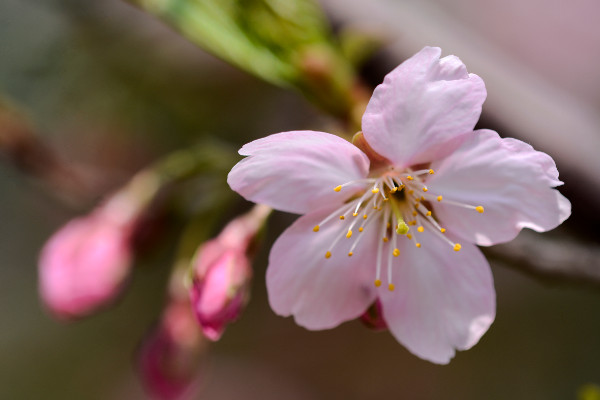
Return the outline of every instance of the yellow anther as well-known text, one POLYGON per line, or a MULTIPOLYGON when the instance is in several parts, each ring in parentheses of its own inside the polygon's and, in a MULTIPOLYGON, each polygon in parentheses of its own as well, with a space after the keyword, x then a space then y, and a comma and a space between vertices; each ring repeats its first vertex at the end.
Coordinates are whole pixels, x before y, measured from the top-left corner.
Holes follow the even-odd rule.
POLYGON ((353 254, 353 252, 349 252, 348 255, 350 258, 353 254))
POLYGON ((376 209, 380 211, 381 209, 382 211, 382 207, 380 206, 376 209))
POLYGON ((426 214, 426 216, 431 216, 432 214, 431 210, 430 212, 429 210, 426 214))
POLYGON ((374 282, 374 283, 376 287, 380 287, 381 285, 381 281, 380 279, 376 279, 374 282))
POLYGON ((388 286, 389 291, 394 291, 395 287, 394 284, 390 283, 388 286))
POLYGON ((420 203, 418 202, 418 198, 417 201, 415 203, 415 208, 418 208, 420 203))
POLYGON ((317 224, 313 229, 314 232, 318 232, 320 228, 319 224, 318 226, 317 224))
POLYGON ((409 221, 409 222, 408 224, 412 226, 415 226, 416 224, 416 220, 412 220, 414 221, 409 221))
POLYGON ((416 247, 419 248, 421 248, 421 244, 420 243, 416 243, 416 247))
POLYGON ((384 202, 389 200, 390 199, 386 197, 384 198, 383 199, 384 202))
POLYGON ((477 212, 482 213, 484 212, 484 207, 480 206, 478 206, 475 208, 477 212))
POLYGON ((409 176, 406 177, 407 179, 411 181, 415 179, 413 177, 409 175, 409 176))
POLYGON ((388 221, 386 227, 389 229, 391 227, 391 223, 389 222, 388 221))
POLYGON ((339 218, 340 220, 344 220, 345 218, 344 214, 343 216, 342 214, 339 218))
POLYGON ((334 188, 335 193, 336 192, 340 192, 342 188, 342 186, 340 185, 334 188))
POLYGON ((393 251, 393 255, 396 257, 397 257, 401 254, 400 253, 399 249, 395 248, 393 251))
POLYGON ((355 217, 359 214, 355 212, 351 215, 353 215, 355 217))
POLYGON ((377 206, 373 206, 373 209, 376 210, 378 209, 377 206))
POLYGON ((440 194, 438 197, 437 195, 437 201, 440 202, 441 202, 443 198, 440 194))
POLYGON ((412 239, 412 233, 411 235, 410 233, 406 235, 408 239, 412 239))
POLYGON ((400 221, 397 226, 396 229, 396 233, 399 234, 403 235, 408 233, 409 229, 408 225, 403 221, 400 221))
POLYGON ((367 214, 364 214, 363 217, 363 219, 367 219, 368 215, 367 217, 367 214))
POLYGON ((436 172, 432 169, 429 169, 428 173, 430 174, 434 174, 436 172))
POLYGON ((412 214, 412 215, 416 217, 418 214, 418 212, 417 211, 413 211, 412 214))
POLYGON ((423 187, 422 191, 423 189, 423 192, 427 192, 428 190, 428 188, 427 187, 423 187))
POLYGON ((461 250, 461 245, 458 243, 457 242, 454 246, 454 250, 457 251, 461 250))
POLYGON ((440 232, 443 233, 447 232, 446 231, 446 229, 444 228, 440 228, 440 232))
POLYGON ((412 195, 414 192, 414 190, 410 189, 409 191, 408 189, 408 194, 412 195))
POLYGON ((347 234, 346 235, 347 238, 350 238, 352 235, 352 230, 348 230, 347 234))
POLYGON ((363 232, 363 227, 359 227, 359 232, 363 232))
POLYGON ((422 195, 420 199, 421 201, 425 201, 425 199, 422 195))
POLYGON ((331 256, 331 252, 329 251, 327 251, 325 255, 325 258, 329 259, 331 256))
POLYGON ((417 228, 418 232, 422 232, 420 233, 424 232, 424 227, 422 226, 420 226, 417 228))
POLYGON ((385 236, 382 240, 384 241, 382 242, 388 242, 389 239, 386 237, 385 236))
POLYGON ((392 188, 390 192, 393 193, 397 192, 398 188, 399 187, 395 187, 393 188, 392 188))
POLYGON ((416 203, 417 201, 417 203, 421 201, 421 199, 420 198, 416 198, 415 201, 416 203))
POLYGON ((402 183, 399 188, 399 190, 406 188, 405 187, 404 183, 403 185, 402 183))
POLYGON ((378 188, 374 188, 370 191, 374 194, 376 194, 380 191, 379 190, 378 188))

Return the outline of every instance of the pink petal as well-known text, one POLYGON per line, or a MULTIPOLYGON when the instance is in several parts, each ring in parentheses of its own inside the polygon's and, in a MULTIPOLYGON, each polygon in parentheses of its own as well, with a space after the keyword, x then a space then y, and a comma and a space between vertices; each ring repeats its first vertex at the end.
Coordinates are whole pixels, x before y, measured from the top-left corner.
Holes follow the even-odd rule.
POLYGON ((322 226, 319 232, 313 232, 313 227, 321 222, 332 210, 326 210, 302 216, 278 238, 271 250, 267 272, 267 286, 271 308, 278 314, 284 316, 294 315, 297 324, 313 330, 333 328, 343 322, 359 317, 375 299, 374 288, 376 245, 378 236, 375 227, 367 227, 361 234, 356 227, 352 238, 345 237, 350 222, 336 219, 322 226), (364 235, 357 246, 352 257, 347 256, 351 246, 360 235, 364 235), (330 246, 338 236, 343 236, 334 248, 330 246), (331 251, 332 255, 329 259, 324 258, 327 251, 331 251))
POLYGON ((403 241, 399 263, 393 271, 395 290, 391 292, 382 286, 378 291, 383 307, 383 315, 392 334, 415 355, 435 363, 444 364, 448 363, 457 350, 466 350, 476 344, 492 323, 495 317, 495 294, 491 272, 487 262, 477 247, 469 244, 463 244, 462 249, 456 253, 448 243, 430 232, 416 234, 423 247, 417 248, 408 241, 403 241))
POLYGON ((483 81, 476 75, 467 73, 466 67, 456 56, 450 56, 439 59, 441 52, 440 48, 426 47, 417 54, 403 63, 387 75, 383 83, 376 88, 362 120, 362 127, 366 139, 373 149, 401 168, 435 159, 448 154, 460 143, 462 134, 472 131, 480 115, 482 104, 487 96, 483 81))
POLYGON ((232 189, 251 201, 268 205, 279 210, 302 214, 334 204, 341 204, 354 192, 352 187, 344 188, 345 196, 332 190, 337 186, 353 180, 366 178, 369 168, 369 160, 359 149, 347 141, 333 135, 321 132, 305 131, 293 131, 271 135, 244 145, 239 152, 248 157, 240 161, 229 173, 228 182, 232 189))
POLYGON ((480 130, 471 135, 465 143, 449 157, 432 164, 435 173, 428 182, 430 193, 442 195, 444 199, 465 203, 476 206, 483 206, 485 211, 482 215, 474 210, 449 204, 443 200, 434 204, 434 212, 444 227, 466 240, 483 246, 512 240, 522 228, 530 228, 539 231, 546 231, 554 228, 564 221, 570 214, 571 208, 570 202, 552 187, 561 184, 554 162, 547 154, 536 151, 530 146, 515 139, 501 139, 496 132, 488 130, 480 130))

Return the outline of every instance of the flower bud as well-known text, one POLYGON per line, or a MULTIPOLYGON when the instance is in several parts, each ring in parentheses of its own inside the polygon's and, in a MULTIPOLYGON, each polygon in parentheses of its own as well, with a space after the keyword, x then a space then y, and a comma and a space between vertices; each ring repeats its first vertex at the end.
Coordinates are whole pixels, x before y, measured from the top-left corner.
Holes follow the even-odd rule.
POLYGON ((218 237, 207 242, 199 248, 193 264, 193 284, 190 294, 193 309, 205 336, 214 341, 220 338, 227 324, 237 319, 241 313, 249 297, 249 286, 252 273, 248 251, 251 243, 270 212, 269 208, 265 206, 256 206, 251 212, 235 219, 226 226, 218 237))
POLYGON ((56 316, 67 319, 88 315, 114 300, 120 292, 129 274, 132 260, 131 237, 134 224, 130 218, 123 218, 122 210, 109 202, 86 216, 74 219, 57 231, 48 241, 42 250, 39 261, 39 276, 40 294, 44 303, 56 316))
POLYGON ((142 382, 147 391, 152 397, 163 400, 177 400, 191 397, 197 391, 201 378, 201 364, 205 343, 195 321, 188 299, 171 299, 171 301, 165 310, 159 326, 151 332, 141 345, 138 355, 138 368, 142 382))
POLYGON ((369 328, 376 331, 380 331, 387 330, 388 328, 387 324, 383 317, 381 304, 378 298, 360 317, 361 322, 362 322, 369 328))

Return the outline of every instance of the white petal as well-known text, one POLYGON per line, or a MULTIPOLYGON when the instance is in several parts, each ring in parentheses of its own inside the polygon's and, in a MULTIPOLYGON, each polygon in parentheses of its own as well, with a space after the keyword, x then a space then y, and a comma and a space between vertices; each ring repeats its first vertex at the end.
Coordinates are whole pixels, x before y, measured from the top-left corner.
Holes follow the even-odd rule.
POLYGON ((464 244, 458 253, 447 243, 437 236, 427 231, 416 234, 422 244, 422 248, 416 248, 411 242, 403 241, 400 259, 393 272, 396 289, 392 292, 380 288, 379 296, 383 306, 383 315, 392 334, 415 355, 435 363, 444 364, 448 363, 457 350, 466 350, 473 346, 487 330, 495 318, 495 294, 491 272, 487 262, 479 250, 474 245, 464 244))
POLYGON ((450 56, 440 59, 441 49, 426 47, 387 75, 383 83, 376 88, 363 117, 362 125, 365 138, 374 150, 394 163, 397 167, 404 167, 433 160, 448 154, 460 144, 463 135, 471 131, 479 118, 486 93, 483 81, 476 75, 467 73, 466 67, 456 56, 450 56))
POLYGON ((267 275, 267 286, 271 307, 278 314, 284 316, 293 315, 298 324, 312 330, 326 329, 334 327, 345 321, 354 319, 361 315, 375 299, 374 288, 376 245, 378 237, 374 224, 360 233, 357 225, 351 238, 345 237, 353 216, 343 221, 335 219, 321 227, 320 232, 313 232, 313 228, 333 210, 327 210, 302 216, 278 238, 271 250, 267 275), (347 256, 351 246, 360 236, 364 235, 357 246, 352 257, 347 256), (331 247, 336 238, 342 236, 335 248, 331 247), (327 259, 325 255, 327 251, 331 251, 331 257, 327 259))
POLYGON ((248 200, 268 205, 279 210, 302 214, 335 204, 341 204, 352 195, 359 185, 345 187, 341 193, 335 192, 334 188, 347 182, 365 178, 369 169, 369 160, 363 152, 349 142, 334 135, 322 132, 304 131, 293 131, 271 135, 244 145, 239 152, 248 157, 240 161, 229 173, 228 182, 231 188, 248 200))
POLYGON ((484 213, 480 214, 474 210, 452 205, 449 201, 433 202, 434 212, 442 225, 465 240, 482 245, 489 245, 512 240, 522 228, 527 227, 539 231, 546 231, 554 228, 564 221, 570 214, 571 207, 569 201, 552 187, 562 183, 558 179, 558 172, 551 157, 544 153, 536 151, 530 146, 515 139, 501 139, 495 131, 481 130, 473 133, 463 145, 450 156, 431 165, 436 172, 427 183, 432 195, 442 195, 444 199, 484 207, 484 213))

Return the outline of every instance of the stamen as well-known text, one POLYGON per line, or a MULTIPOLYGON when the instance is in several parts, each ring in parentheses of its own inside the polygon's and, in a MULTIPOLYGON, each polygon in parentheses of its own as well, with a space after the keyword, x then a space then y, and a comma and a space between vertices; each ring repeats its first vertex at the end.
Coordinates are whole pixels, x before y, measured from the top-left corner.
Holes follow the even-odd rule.
POLYGON ((419 226, 417 229, 417 231, 421 233, 424 232, 424 228, 423 226, 419 226))
POLYGON ((440 202, 441 202, 443 198, 444 197, 440 195, 438 196, 437 197, 437 201, 440 202))
POLYGON ((436 172, 432 169, 429 169, 428 173, 430 174, 434 174, 436 172))
POLYGON ((334 191, 339 192, 341 191, 342 187, 340 184, 339 186, 338 186, 334 188, 334 191))
POLYGON ((482 206, 479 206, 475 207, 476 211, 480 213, 483 213, 484 212, 484 208, 482 206))
POLYGON ((380 287, 381 285, 381 281, 380 279, 376 279, 374 282, 374 283, 376 287, 380 287))
POLYGON ((396 257, 397 257, 401 254, 400 253, 399 249, 395 248, 393 251, 393 255, 396 257))
POLYGON ((454 246, 454 250, 457 251, 459 251, 461 249, 461 245, 458 243, 457 242, 454 246))
POLYGON ((421 248, 421 243, 416 243, 416 247, 419 248, 421 248))
POLYGON ((394 291, 395 287, 394 284, 390 283, 388 286, 389 291, 394 291))
POLYGON ((342 214, 339 218, 340 220, 344 220, 345 218, 344 214, 343 216, 342 214))
POLYGON ((410 182, 411 181, 415 179, 410 175, 406 176, 406 180, 407 178, 410 182))
POLYGON ((328 259, 331 257, 331 252, 329 251, 327 251, 325 255, 325 258, 328 259))
POLYGON ((318 232, 320 228, 319 224, 318 226, 317 224, 313 229, 314 232, 318 232))
POLYGON ((346 238, 351 238, 352 234, 352 230, 349 229, 346 235, 346 238))

